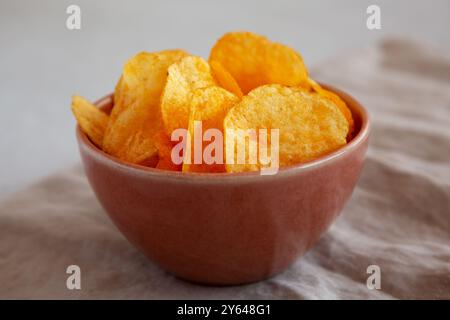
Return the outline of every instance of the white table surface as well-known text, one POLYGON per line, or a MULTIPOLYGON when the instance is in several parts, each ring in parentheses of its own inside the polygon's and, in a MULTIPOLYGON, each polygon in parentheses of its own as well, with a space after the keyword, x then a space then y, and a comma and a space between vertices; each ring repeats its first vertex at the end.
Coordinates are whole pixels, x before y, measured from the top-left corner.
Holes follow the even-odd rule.
POLYGON ((69 108, 71 95, 77 93, 94 100, 112 91, 124 61, 140 50, 150 51, 178 47, 206 57, 215 40, 227 30, 248 30, 263 34, 274 40, 288 44, 301 52, 308 66, 313 66, 326 59, 360 47, 369 46, 384 36, 403 36, 425 42, 450 52, 450 0, 420 1, 403 0, 367 1, 363 0, 279 1, 165 1, 47 0, 43 1, 1 0, 0 8, 0 199, 55 170, 60 170, 80 160, 74 134, 75 123, 69 108), (82 29, 70 32, 66 27, 66 8, 71 4, 80 5, 82 12, 82 29), (371 4, 378 4, 381 8, 382 30, 370 31, 366 28, 366 7, 371 4))

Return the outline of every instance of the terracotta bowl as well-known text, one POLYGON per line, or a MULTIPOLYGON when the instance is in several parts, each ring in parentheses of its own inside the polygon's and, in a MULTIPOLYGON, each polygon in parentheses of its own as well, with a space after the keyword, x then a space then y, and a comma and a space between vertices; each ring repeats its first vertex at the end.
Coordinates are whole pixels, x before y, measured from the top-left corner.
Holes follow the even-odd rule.
MULTIPOLYGON (((257 172, 238 174, 208 174, 171 172, 126 163, 99 150, 78 127, 76 132, 82 160, 87 177, 98 199, 112 220, 125 237, 153 261, 166 270, 181 278, 204 284, 225 285, 243 284, 262 280, 281 272, 313 246, 338 215, 350 196, 359 176, 368 144, 369 130, 368 114, 360 104, 344 92, 328 86, 324 86, 340 95, 347 103, 355 119, 355 137, 343 148, 311 162, 280 169, 276 175, 261 175, 257 172)), ((95 104, 107 111, 111 109, 113 102, 111 94, 95 104)))

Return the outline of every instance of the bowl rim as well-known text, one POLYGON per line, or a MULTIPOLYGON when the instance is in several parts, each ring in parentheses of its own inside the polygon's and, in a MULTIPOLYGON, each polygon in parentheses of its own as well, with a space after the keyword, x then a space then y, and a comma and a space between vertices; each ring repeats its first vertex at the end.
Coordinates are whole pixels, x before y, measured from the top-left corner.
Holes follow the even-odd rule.
MULTIPOLYGON (((142 174, 159 178, 171 178, 179 180, 192 181, 203 181, 203 180, 219 182, 232 179, 268 179, 288 175, 294 175, 321 167, 329 163, 350 153, 356 149, 368 139, 370 132, 370 118, 366 109, 354 98, 342 90, 328 84, 320 83, 322 87, 339 95, 350 107, 352 114, 358 113, 361 120, 361 125, 357 134, 344 146, 328 154, 307 162, 279 168, 277 173, 272 175, 261 175, 259 171, 232 173, 205 173, 191 172, 169 171, 126 162, 105 152, 94 145, 77 123, 76 128, 76 136, 80 148, 83 147, 100 161, 105 161, 121 170, 136 174, 142 174)), ((113 92, 101 98, 93 104, 99 108, 102 108, 113 100, 113 92)))

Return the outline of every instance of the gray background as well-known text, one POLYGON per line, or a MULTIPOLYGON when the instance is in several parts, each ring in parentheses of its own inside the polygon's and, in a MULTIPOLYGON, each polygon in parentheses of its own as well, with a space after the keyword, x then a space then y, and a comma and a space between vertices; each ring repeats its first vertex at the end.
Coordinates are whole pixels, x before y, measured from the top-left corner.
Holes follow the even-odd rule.
POLYGON ((363 0, 279 1, 112 1, 48 0, 42 1, 0 0, 0 198, 53 171, 62 169, 80 160, 74 136, 74 121, 69 108, 71 95, 77 93, 94 100, 112 91, 124 61, 140 50, 150 51, 178 47, 199 55, 208 56, 209 49, 220 35, 227 31, 248 30, 263 34, 274 40, 288 44, 301 52, 308 66, 312 67, 322 61, 353 49, 371 45, 384 36, 399 36, 417 40, 450 52, 450 0, 418 1, 405 0, 367 1, 363 0), (378 4, 382 11, 382 30, 369 32, 366 27, 366 7, 371 4, 378 4), (82 12, 82 29, 78 31, 66 30, 66 7, 71 4, 80 5, 82 12))

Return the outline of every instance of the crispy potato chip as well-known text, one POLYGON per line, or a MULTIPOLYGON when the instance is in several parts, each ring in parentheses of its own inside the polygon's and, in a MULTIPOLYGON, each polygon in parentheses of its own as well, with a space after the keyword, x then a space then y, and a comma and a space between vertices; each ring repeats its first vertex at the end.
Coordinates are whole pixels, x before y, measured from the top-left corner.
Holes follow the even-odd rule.
MULTIPOLYGON (((278 129, 279 139, 279 166, 285 166, 308 161, 329 153, 346 144, 346 137, 348 130, 348 123, 339 108, 333 103, 317 94, 308 92, 300 88, 286 87, 279 85, 265 85, 254 90, 232 109, 224 119, 225 139, 229 139, 229 129, 236 133, 239 129, 244 130, 254 129, 260 133, 261 129, 267 129, 268 143, 266 148, 271 148, 271 129, 278 129)), ((237 155, 239 148, 245 151, 247 160, 249 155, 257 151, 249 149, 251 145, 242 139, 237 139, 235 149, 227 147, 230 141, 226 141, 227 148, 225 149, 227 161, 226 168, 228 172, 254 171, 262 168, 259 156, 255 163, 249 163, 232 164, 228 162, 230 152, 236 163, 238 159, 237 155)), ((260 147, 261 141, 257 141, 260 147)), ((254 144, 252 148, 258 148, 254 144)))
POLYGON ((101 148, 104 135, 108 122, 109 118, 107 114, 103 112, 84 98, 79 96, 72 96, 72 111, 78 123, 83 131, 91 140, 94 144, 101 148))
POLYGON ((185 155, 182 172, 225 172, 223 149, 223 120, 230 109, 239 101, 238 97, 224 89, 216 86, 195 90, 191 100, 190 108, 189 127, 189 134, 191 138, 191 152, 185 155), (203 141, 204 135, 211 141, 203 141), (193 153, 197 151, 197 158, 193 153))
POLYGON ((155 144, 158 150, 159 161, 156 168, 161 169, 173 171, 181 171, 183 165, 173 163, 171 156, 172 148, 174 147, 175 143, 171 141, 169 136, 165 132, 164 130, 161 130, 158 135, 155 136, 155 144))
POLYGON ((139 53, 125 64, 121 79, 116 87, 114 108, 113 108, 103 142, 103 147, 106 152, 128 162, 140 164, 154 157, 157 152, 153 136, 161 130, 161 117, 159 105, 160 97, 167 78, 167 70, 169 66, 187 55, 183 50, 168 50, 155 53, 139 53))
POLYGON ((190 99, 193 91, 199 88, 215 85, 215 82, 212 76, 209 64, 202 58, 194 56, 188 56, 169 67, 168 72, 167 82, 161 97, 161 111, 164 124, 167 134, 170 135, 176 129, 182 128, 187 129, 188 125, 190 99))
POLYGON ((279 84, 291 86, 302 86, 309 87, 307 71, 302 58, 296 51, 289 47, 281 44, 271 42, 265 37, 248 32, 233 32, 223 35, 214 46, 211 51, 209 60, 218 62, 231 74, 245 94, 253 89, 266 84, 279 84))
POLYGON ((347 137, 347 141, 351 140, 354 130, 354 122, 351 111, 343 100, 336 94, 330 91, 323 88, 314 80, 309 78, 308 80, 312 89, 320 95, 330 100, 336 104, 347 120, 349 125, 349 129, 347 137))
POLYGON ((181 171, 181 165, 176 165, 169 159, 159 159, 159 160, 156 166, 157 169, 172 171, 181 171))
POLYGON ((222 36, 212 48, 208 62, 199 57, 192 56, 181 50, 167 50, 154 53, 141 52, 126 62, 114 93, 114 105, 109 115, 95 107, 82 97, 73 96, 72 110, 81 128, 95 144, 108 153, 124 161, 166 170, 189 172, 237 172, 272 169, 275 162, 275 168, 309 161, 333 151, 352 139, 354 128, 354 119, 346 103, 335 93, 325 89, 309 77, 302 58, 296 51, 285 45, 271 41, 263 36, 248 32, 231 32, 222 36), (170 137, 173 133, 183 141, 171 141, 170 137), (188 138, 193 139, 188 146, 181 145, 188 138))
POLYGON ((117 83, 115 87, 114 96, 114 104, 117 105, 117 102, 120 98, 122 94, 123 86, 123 76, 121 75, 118 82, 117 83))
POLYGON ((241 89, 234 78, 231 75, 219 62, 215 61, 210 61, 210 65, 212 74, 215 80, 219 86, 227 90, 235 95, 240 98, 242 98, 243 94, 241 89))
POLYGON ((125 108, 126 104, 125 102, 124 104, 125 93, 128 92, 128 87, 124 81, 122 74, 118 82, 115 87, 114 96, 114 105, 112 110, 110 114, 111 119, 116 119, 118 114, 125 108))

